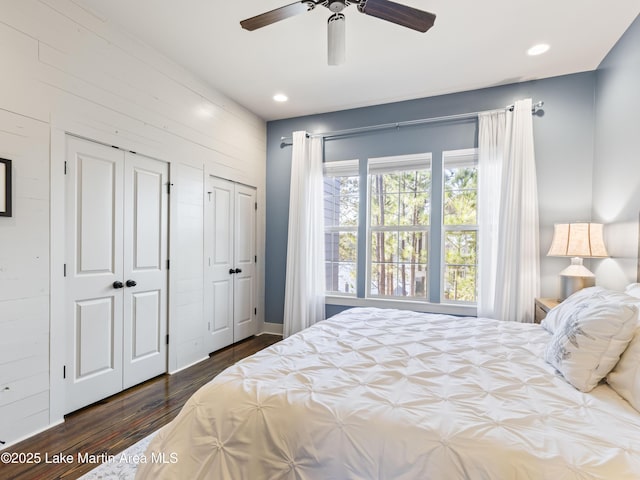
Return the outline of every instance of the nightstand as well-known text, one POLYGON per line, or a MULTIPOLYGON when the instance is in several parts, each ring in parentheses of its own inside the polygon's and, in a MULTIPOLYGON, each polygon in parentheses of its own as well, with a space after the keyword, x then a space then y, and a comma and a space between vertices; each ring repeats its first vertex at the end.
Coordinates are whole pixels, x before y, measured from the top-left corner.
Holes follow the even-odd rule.
POLYGON ((551 309, 558 305, 560 302, 559 300, 551 298, 535 298, 535 313, 534 317, 535 323, 540 323, 546 316, 550 309, 551 309))

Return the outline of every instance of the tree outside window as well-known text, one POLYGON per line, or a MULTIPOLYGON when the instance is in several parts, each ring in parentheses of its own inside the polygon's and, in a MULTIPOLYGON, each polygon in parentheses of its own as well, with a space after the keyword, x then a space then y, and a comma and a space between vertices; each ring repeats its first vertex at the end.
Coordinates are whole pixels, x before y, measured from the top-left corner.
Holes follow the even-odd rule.
POLYGON ((469 150, 445 152, 443 160, 443 190, 444 194, 443 211, 444 260, 443 264, 442 299, 448 302, 465 302, 475 303, 477 295, 477 248, 478 226, 477 218, 478 182, 477 152, 473 149, 469 150))
POLYGON ((426 300, 428 289, 428 272, 429 230, 431 206, 431 159, 430 154, 374 159, 369 159, 369 218, 370 234, 369 245, 370 251, 369 296, 392 297, 407 297, 426 300))

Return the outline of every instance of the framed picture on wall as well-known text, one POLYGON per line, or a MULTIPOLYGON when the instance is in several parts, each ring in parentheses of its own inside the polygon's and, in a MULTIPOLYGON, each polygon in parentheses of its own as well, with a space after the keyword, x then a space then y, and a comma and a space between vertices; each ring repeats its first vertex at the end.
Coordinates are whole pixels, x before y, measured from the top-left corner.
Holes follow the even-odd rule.
POLYGON ((11 193, 11 181, 12 177, 11 172, 11 160, 3 159, 0 158, 0 216, 10 217, 12 216, 11 201, 12 196, 11 193))

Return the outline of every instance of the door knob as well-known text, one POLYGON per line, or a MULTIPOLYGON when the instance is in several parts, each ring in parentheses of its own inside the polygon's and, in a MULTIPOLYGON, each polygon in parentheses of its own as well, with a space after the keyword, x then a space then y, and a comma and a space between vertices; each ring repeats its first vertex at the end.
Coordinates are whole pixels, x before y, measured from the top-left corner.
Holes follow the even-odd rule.
POLYGON ((126 282, 126 286, 129 287, 135 287, 137 285, 136 281, 132 280, 127 280, 126 282))
POLYGON ((124 287, 123 283, 120 281, 114 281, 112 285, 114 289, 119 289, 124 287))
POLYGON ((237 272, 233 269, 229 269, 229 274, 233 274, 237 272))
POLYGON ((235 272, 237 274, 242 272, 242 270, 238 268, 237 268, 236 267, 235 272))

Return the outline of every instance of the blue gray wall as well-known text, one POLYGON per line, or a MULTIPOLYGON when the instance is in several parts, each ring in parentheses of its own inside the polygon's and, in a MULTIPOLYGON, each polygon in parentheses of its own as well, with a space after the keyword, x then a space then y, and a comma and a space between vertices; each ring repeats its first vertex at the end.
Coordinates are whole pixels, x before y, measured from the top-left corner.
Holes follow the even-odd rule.
POLYGON ((638 221, 640 210, 640 17, 638 17, 600 65, 596 73, 596 129, 593 198, 593 217, 606 224, 605 239, 611 258, 599 261, 595 272, 599 283, 612 288, 621 289, 629 283, 637 281, 638 241, 638 221))
MULTIPOLYGON (((526 97, 545 102, 543 115, 533 117, 540 204, 541 241, 541 270, 542 296, 554 296, 559 293, 558 272, 566 266, 565 259, 545 257, 551 237, 554 223, 591 219, 592 199, 595 113, 594 108, 595 72, 583 73, 453 94, 363 108, 275 121, 267 123, 267 172, 266 287, 265 322, 282 323, 283 314, 291 152, 291 146, 281 147, 281 137, 290 137, 293 131, 325 132, 365 126, 500 108, 526 97)), ((327 161, 435 150, 439 148, 469 148, 469 141, 477 142, 475 122, 458 124, 424 128, 404 128, 382 134, 378 133, 345 140, 328 141, 325 148, 327 161)))

